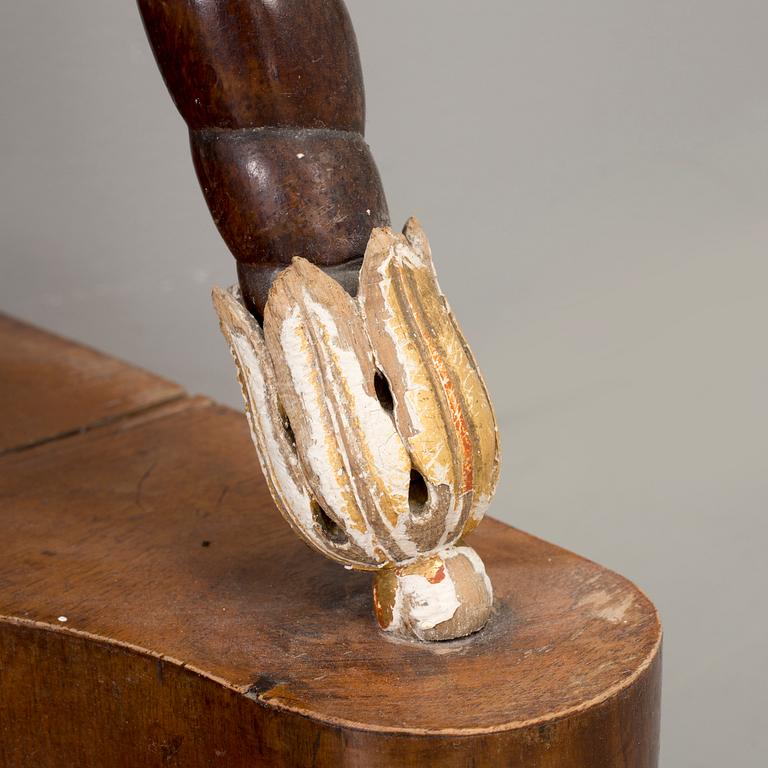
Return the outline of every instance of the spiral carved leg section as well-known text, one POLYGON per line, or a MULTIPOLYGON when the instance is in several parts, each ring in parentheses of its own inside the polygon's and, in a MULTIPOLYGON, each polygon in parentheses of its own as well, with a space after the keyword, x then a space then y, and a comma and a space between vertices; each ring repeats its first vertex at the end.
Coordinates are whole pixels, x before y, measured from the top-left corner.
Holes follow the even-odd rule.
POLYGON ((401 638, 425 641, 441 641, 459 638, 480 630, 487 623, 493 603, 492 586, 482 561, 473 548, 466 546, 450 546, 429 557, 395 568, 389 568, 376 573, 373 590, 375 614, 381 628, 401 638))

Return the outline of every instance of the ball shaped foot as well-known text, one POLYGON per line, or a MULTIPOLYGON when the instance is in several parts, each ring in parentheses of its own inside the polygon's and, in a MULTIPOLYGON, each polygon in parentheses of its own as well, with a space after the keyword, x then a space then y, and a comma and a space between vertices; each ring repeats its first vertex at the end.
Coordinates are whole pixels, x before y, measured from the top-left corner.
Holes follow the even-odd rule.
POLYGON ((465 636, 481 629, 487 622, 493 602, 492 587, 481 559, 472 548, 465 546, 449 546, 428 557, 400 566, 377 572, 374 583, 374 606, 377 619, 382 629, 400 637, 425 641, 443 641, 465 636))

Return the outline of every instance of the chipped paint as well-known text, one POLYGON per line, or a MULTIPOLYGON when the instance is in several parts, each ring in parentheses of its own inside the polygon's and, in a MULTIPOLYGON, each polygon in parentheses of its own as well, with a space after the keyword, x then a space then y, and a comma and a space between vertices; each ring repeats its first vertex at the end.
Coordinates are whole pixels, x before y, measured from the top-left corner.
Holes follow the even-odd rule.
POLYGON ((222 327, 237 365, 251 434, 263 472, 278 509, 300 535, 324 554, 336 560, 364 568, 375 568, 379 563, 369 555, 368 549, 333 544, 318 530, 311 508, 312 496, 308 483, 293 446, 286 435, 276 395, 276 388, 271 361, 265 347, 262 330, 245 308, 236 289, 225 291, 217 289, 214 293, 214 303, 221 320, 222 327))
POLYGON ((480 522, 496 487, 499 467, 498 430, 484 381, 438 285, 426 236, 416 219, 410 219, 402 236, 387 228, 374 228, 363 260, 358 298, 350 298, 332 278, 300 257, 278 275, 266 301, 263 330, 246 310, 236 289, 214 291, 214 303, 239 371, 252 437, 271 491, 282 514, 307 541, 324 554, 353 568, 377 570, 374 600, 378 621, 388 630, 429 639, 483 625, 492 601, 492 587, 479 556, 469 547, 451 545, 480 522), (460 611, 462 588, 455 585, 456 573, 486 594, 477 616, 469 619, 460 611), (427 492, 417 509, 409 499, 412 468, 423 477, 427 492), (373 382, 378 369, 390 385, 394 409, 379 401, 373 382))
POLYGON ((408 628, 421 640, 425 631, 451 619, 460 605, 453 580, 449 576, 436 583, 420 575, 405 575, 398 580, 398 588, 394 611, 394 624, 407 621, 408 628))
POLYGON ((470 547, 446 547, 438 553, 409 565, 386 570, 377 574, 374 586, 374 608, 379 625, 386 631, 402 637, 414 636, 421 640, 446 639, 471 633, 484 625, 487 620, 493 600, 491 585, 479 556, 470 547), (484 598, 473 606, 466 606, 461 616, 457 613, 462 605, 460 594, 465 587, 475 596, 478 589, 485 590, 484 598), (460 561, 467 563, 469 567, 454 567, 460 561))

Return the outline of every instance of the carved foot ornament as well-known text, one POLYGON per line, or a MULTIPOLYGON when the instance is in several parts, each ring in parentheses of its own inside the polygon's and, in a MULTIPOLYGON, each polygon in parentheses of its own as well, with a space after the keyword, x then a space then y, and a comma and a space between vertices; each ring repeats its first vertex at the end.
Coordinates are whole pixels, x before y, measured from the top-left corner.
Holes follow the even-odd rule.
POLYGON ((453 639, 483 628, 492 608, 492 588, 479 555, 460 540, 480 522, 495 489, 499 468, 499 440, 492 406, 479 370, 438 285, 427 238, 413 217, 400 235, 385 227, 373 229, 360 270, 358 295, 354 299, 331 276, 301 257, 278 274, 267 295, 262 328, 246 307, 237 288, 213 290, 214 304, 238 369, 253 440, 275 503, 296 532, 318 551, 350 568, 374 571, 374 609, 381 628, 396 635, 428 641, 453 639))

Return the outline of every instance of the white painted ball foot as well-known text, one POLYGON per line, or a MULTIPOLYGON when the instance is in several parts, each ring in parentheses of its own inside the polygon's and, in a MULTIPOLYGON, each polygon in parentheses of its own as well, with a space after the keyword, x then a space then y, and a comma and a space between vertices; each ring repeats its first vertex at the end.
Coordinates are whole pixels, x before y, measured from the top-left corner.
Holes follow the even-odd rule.
POLYGON ((473 548, 465 546, 448 546, 431 556, 400 566, 379 571, 374 580, 374 606, 377 619, 382 629, 400 637, 425 641, 440 641, 463 637, 479 630, 487 623, 493 600, 492 587, 482 561, 473 548))

